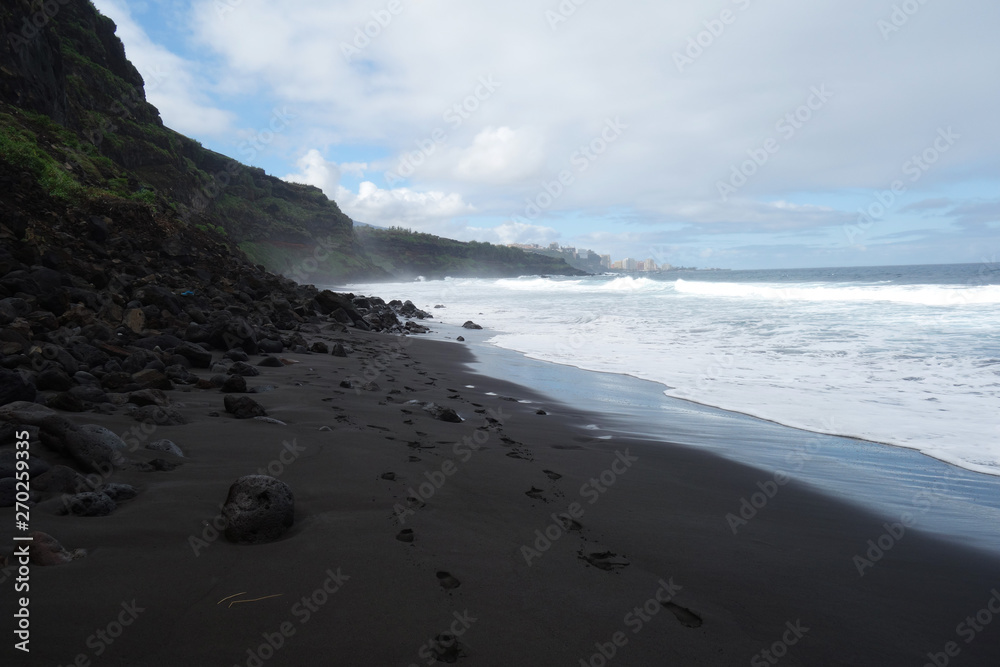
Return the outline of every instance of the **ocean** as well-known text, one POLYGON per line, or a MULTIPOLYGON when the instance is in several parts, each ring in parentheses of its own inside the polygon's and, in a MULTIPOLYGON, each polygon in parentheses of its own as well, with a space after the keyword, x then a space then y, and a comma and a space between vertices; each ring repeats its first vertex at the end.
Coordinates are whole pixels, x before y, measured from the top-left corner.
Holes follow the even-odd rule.
POLYGON ((593 371, 630 376, 658 383, 664 395, 805 430, 908 448, 971 471, 1000 476, 1000 264, 979 264, 736 271, 680 271, 646 274, 500 279, 463 279, 351 285, 346 288, 356 293, 411 300, 444 324, 459 325, 470 319, 484 327, 484 343, 541 360, 593 371))

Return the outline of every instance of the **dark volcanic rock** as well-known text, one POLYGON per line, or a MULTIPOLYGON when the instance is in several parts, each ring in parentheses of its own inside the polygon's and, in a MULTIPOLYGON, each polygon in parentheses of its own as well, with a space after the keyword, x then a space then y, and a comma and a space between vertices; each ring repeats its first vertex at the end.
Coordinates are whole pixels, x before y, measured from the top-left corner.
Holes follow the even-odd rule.
POLYGON ((462 421, 461 417, 451 408, 438 405, 434 403, 429 403, 424 405, 423 409, 436 419, 447 422, 457 423, 461 423, 462 421))
POLYGON ((334 356, 343 357, 347 357, 347 353, 345 347, 340 343, 335 343, 332 348, 331 354, 334 356))
POLYGON ((102 492, 85 492, 68 497, 65 501, 67 513, 77 516, 84 517, 97 517, 106 516, 112 513, 117 507, 115 501, 109 496, 102 492))
POLYGON ((222 385, 221 391, 225 393, 247 393, 247 383, 245 378, 240 375, 228 375, 222 385))
POLYGON ((131 414, 132 418, 137 421, 151 424, 166 425, 175 425, 186 424, 187 420, 178 412, 174 408, 151 405, 136 409, 131 414))
POLYGON ((210 368, 212 360, 212 354, 200 346, 189 343, 185 343, 174 348, 174 353, 183 356, 188 359, 193 367, 198 368, 210 368))
POLYGON ((70 390, 74 383, 71 377, 64 371, 60 368, 49 368, 39 373, 36 379, 36 386, 38 390, 66 391, 70 390))
POLYGON ((51 469, 32 480, 31 487, 33 492, 43 495, 68 494, 74 494, 93 490, 94 486, 85 476, 65 465, 55 465, 51 469))
POLYGON ((33 565, 42 566, 56 566, 68 563, 86 555, 86 551, 82 549, 67 550, 52 536, 44 532, 36 531, 31 533, 32 540, 29 544, 29 559, 33 565))
POLYGON ((85 470, 89 472, 106 473, 124 465, 124 460, 115 441, 121 442, 119 438, 105 428, 101 432, 102 427, 97 427, 93 430, 76 429, 67 432, 63 444, 64 453, 71 457, 85 470))
POLYGON ((274 541, 282 537, 294 523, 294 499, 291 489, 284 483, 272 477, 261 475, 250 475, 239 478, 232 484, 222 510, 226 523, 225 535, 227 539, 238 544, 260 544, 274 541))
POLYGON ((483 327, 477 324, 470 320, 465 322, 462 326, 463 328, 473 330, 481 330, 483 327))
POLYGON ((161 439, 149 443, 146 445, 146 449, 169 453, 178 457, 184 457, 183 451, 173 441, 166 439, 161 439))
POLYGON ((252 399, 246 396, 239 396, 227 395, 224 399, 224 404, 226 412, 233 414, 237 419, 246 419, 261 416, 267 416, 266 410, 258 403, 252 399))
POLYGON ((68 392, 60 392, 49 397, 45 402, 46 406, 56 410, 71 412, 82 412, 86 410, 86 406, 81 399, 68 392))
POLYGON ((18 401, 34 401, 36 397, 36 389, 35 385, 25 380, 18 372, 5 369, 0 369, 0 405, 4 405, 10 403, 18 401))
POLYGON ((320 341, 316 341, 310 345, 309 350, 314 353, 327 354, 329 353, 329 349, 326 343, 320 341))
POLYGON ((229 367, 228 372, 234 374, 247 377, 260 376, 260 371, 243 361, 237 361, 229 367))
POLYGON ((101 488, 101 492, 108 496, 116 503, 118 503, 132 499, 138 495, 138 491, 131 485, 120 483, 110 483, 101 488))
POLYGON ((283 367, 283 365, 279 359, 275 357, 271 356, 265 356, 257 365, 260 367, 283 367))

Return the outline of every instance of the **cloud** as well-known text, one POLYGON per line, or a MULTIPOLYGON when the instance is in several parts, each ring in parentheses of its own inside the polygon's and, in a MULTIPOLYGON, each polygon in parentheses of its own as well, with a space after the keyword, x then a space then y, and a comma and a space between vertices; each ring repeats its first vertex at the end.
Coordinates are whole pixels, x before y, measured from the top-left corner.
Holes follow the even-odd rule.
POLYGON ((476 210, 463 201, 460 195, 454 193, 448 194, 438 191, 418 191, 408 188, 381 189, 371 181, 362 181, 356 193, 340 184, 342 173, 349 172, 363 178, 365 165, 360 163, 348 163, 339 165, 325 159, 317 149, 311 149, 296 162, 300 172, 284 176, 283 180, 316 186, 337 202, 342 210, 353 219, 381 226, 404 226, 429 231, 458 216, 471 214, 476 210))
POLYGON ((198 65, 175 54, 164 47, 153 42, 132 16, 130 9, 120 0, 95 0, 94 4, 101 13, 115 21, 118 36, 127 46, 127 56, 143 76, 147 100, 158 109, 165 124, 180 133, 196 137, 219 136, 232 132, 236 114, 216 107, 204 92, 209 86, 198 74, 198 65))
MULTIPOLYGON (((888 4, 856 0, 810 3, 723 2, 735 20, 711 31, 721 9, 703 4, 634 0, 626 13, 616 3, 582 3, 559 23, 546 19, 559 3, 511 0, 502 4, 403 0, 394 14, 371 0, 300 0, 290 7, 264 0, 192 0, 187 13, 190 57, 172 60, 121 19, 128 54, 139 63, 165 60, 173 88, 156 93, 167 124, 189 133, 224 132, 230 119, 197 90, 209 90, 237 111, 247 102, 294 107, 300 118, 287 136, 288 155, 300 157, 316 146, 336 162, 296 168, 302 177, 328 183, 323 189, 358 216, 442 224, 449 215, 461 228, 497 235, 489 221, 514 215, 564 171, 574 180, 533 224, 572 236, 579 219, 623 230, 610 211, 630 208, 647 226, 681 226, 680 238, 700 252, 708 235, 718 258, 726 246, 751 248, 741 234, 757 236, 753 258, 789 235, 821 237, 898 179, 906 180, 908 201, 952 199, 960 221, 991 224, 991 209, 969 204, 998 188, 1000 136, 995 120, 1000 91, 984 82, 1000 65, 993 27, 1000 22, 1000 2, 924 3, 899 31, 885 34, 878 26, 893 11, 888 4), (951 127, 961 137, 912 182, 903 167, 933 146, 940 129, 951 127), (395 169, 401 158, 431 145, 434 149, 402 183, 386 182, 381 172, 395 169), (735 194, 723 202, 717 186, 734 178, 734 169, 745 171, 735 194), (611 118, 628 126, 612 143, 602 136, 611 118), (341 192, 341 176, 349 174, 370 184, 341 192), (212 64, 210 82, 195 60, 212 64)), ((963 232, 944 207, 927 206, 915 227, 963 232)), ((885 223, 917 218, 902 199, 885 223)), ((98 4, 128 16, 121 0, 100 0, 98 4)))

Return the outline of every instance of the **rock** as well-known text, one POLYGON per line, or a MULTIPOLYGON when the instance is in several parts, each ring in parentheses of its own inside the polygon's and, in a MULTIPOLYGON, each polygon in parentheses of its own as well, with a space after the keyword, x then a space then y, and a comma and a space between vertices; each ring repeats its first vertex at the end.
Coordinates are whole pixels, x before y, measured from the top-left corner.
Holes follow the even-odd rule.
POLYGON ((459 342, 463 342, 467 339, 464 338, 464 336, 458 336, 456 340, 459 342))
POLYGON ((55 465, 51 469, 32 480, 31 485, 32 491, 42 495, 69 494, 74 494, 93 490, 95 486, 87 478, 71 468, 63 465, 55 465))
POLYGON ((375 391, 379 391, 380 389, 379 385, 373 381, 369 381, 361 386, 361 390, 368 391, 374 392, 375 391))
POLYGON ((120 483, 108 483, 100 491, 117 503, 123 502, 134 498, 138 495, 138 491, 131 485, 120 483))
POLYGON ((161 390, 173 390, 175 387, 169 378, 161 371, 148 368, 132 374, 132 379, 138 384, 144 388, 151 388, 161 390))
POLYGON ((241 349, 236 348, 228 351, 223 355, 224 358, 236 362, 249 362, 249 356, 241 349))
POLYGON ((280 340, 270 339, 265 339, 258 344, 259 351, 263 353, 276 354, 284 351, 284 345, 280 340))
POLYGON ((30 534, 32 541, 28 542, 29 556, 31 564, 39 566, 56 566, 68 563, 76 559, 84 557, 86 553, 84 549, 67 550, 52 536, 44 532, 36 531, 30 534))
MULTIPOLYGON (((0 453, 0 478, 12 478, 16 477, 17 472, 17 452, 12 448, 4 448, 0 453)), ((34 456, 30 456, 27 460, 29 477, 33 478, 44 473, 50 469, 50 464, 43 459, 34 456)), ((9 439, 4 439, 5 442, 13 442, 13 436, 9 439)))
POLYGON ((189 343, 185 343, 174 348, 174 353, 183 356, 188 359, 193 367, 198 368, 210 368, 212 360, 212 354, 200 346, 189 343))
POLYGON ((61 392, 70 390, 73 385, 73 380, 63 369, 50 368, 40 372, 36 378, 35 384, 37 389, 45 391, 49 390, 61 392))
POLYGON ((116 503, 106 494, 102 492, 85 492, 65 498, 66 509, 67 513, 75 516, 86 517, 97 517, 106 516, 112 513, 117 507, 116 503))
POLYGON ((144 330, 146 321, 145 315, 141 309, 135 308, 125 310, 122 320, 122 324, 134 333, 139 334, 144 330))
POLYGON ((154 405, 163 407, 169 405, 169 400, 165 394, 158 389, 144 389, 128 393, 128 402, 136 405, 140 407, 154 405))
POLYGON ((239 396, 227 395, 224 400, 225 411, 232 414, 238 419, 245 419, 260 416, 267 416, 266 410, 258 403, 252 399, 246 396, 239 396))
POLYGON ((166 439, 160 439, 146 444, 146 449, 169 453, 178 457, 184 457, 183 451, 173 441, 166 439))
POLYGON ((479 325, 474 323, 474 322, 470 320, 465 322, 462 326, 463 328, 473 330, 481 330, 483 327, 479 325))
POLYGON ((225 393, 246 393, 247 389, 246 379, 240 375, 227 375, 220 390, 225 393))
POLYGON ((263 475, 249 475, 237 479, 231 486, 222 510, 226 522, 225 537, 236 544, 260 544, 274 541, 282 537, 294 523, 294 499, 291 489, 284 483, 272 477, 263 475))
POLYGON ((168 461, 158 458, 147 462, 136 465, 136 469, 145 472, 168 472, 177 468, 180 464, 168 461))
POLYGON ((327 344, 321 341, 313 342, 309 349, 311 352, 323 354, 329 354, 329 349, 327 344))
POLYGON ((0 369, 0 405, 4 405, 15 402, 24 401, 31 402, 35 400, 37 394, 35 385, 25 380, 19 372, 4 369, 0 369))
POLYGON ((237 361, 230 366, 227 372, 246 377, 260 376, 260 371, 247 363, 242 361, 237 361))
POLYGON ((115 435, 106 429, 100 430, 85 430, 81 429, 68 431, 62 444, 63 452, 75 460, 85 471, 106 474, 124 465, 124 460, 119 450, 115 445, 115 440, 121 443, 123 450, 125 445, 115 435), (115 438, 109 438, 108 433, 115 438))
POLYGON ((447 422, 457 423, 461 423, 462 421, 461 417, 451 408, 440 406, 434 403, 428 403, 422 407, 427 412, 436 419, 447 422))
POLYGON ((283 367, 282 363, 277 357, 269 356, 265 356, 257 365, 260 367, 283 367))
POLYGON ((343 357, 347 357, 347 353, 346 350, 342 344, 338 342, 333 345, 331 353, 334 356, 343 357))
POLYGON ((90 403, 107 403, 109 399, 106 393, 99 386, 91 385, 81 385, 70 388, 69 393, 80 400, 85 404, 90 403))
POLYGON ((4 477, 0 479, 0 508, 12 507, 16 505, 17 479, 13 477, 4 477))
POLYGON ((70 430, 75 429, 73 424, 48 407, 27 401, 18 401, 0 407, 0 420, 11 423, 37 426, 50 434, 61 437, 70 430))
POLYGON ((139 422, 150 423, 161 425, 176 425, 187 424, 187 419, 173 408, 156 406, 151 405, 139 408, 131 413, 132 418, 139 422))
POLYGON ((105 427, 94 424, 88 424, 80 426, 78 430, 85 433, 93 438, 117 451, 125 451, 127 447, 126 443, 117 434, 105 427))
POLYGON ((86 410, 86 407, 81 399, 68 392, 60 392, 49 397, 45 402, 46 406, 56 410, 71 412, 82 412, 86 410))

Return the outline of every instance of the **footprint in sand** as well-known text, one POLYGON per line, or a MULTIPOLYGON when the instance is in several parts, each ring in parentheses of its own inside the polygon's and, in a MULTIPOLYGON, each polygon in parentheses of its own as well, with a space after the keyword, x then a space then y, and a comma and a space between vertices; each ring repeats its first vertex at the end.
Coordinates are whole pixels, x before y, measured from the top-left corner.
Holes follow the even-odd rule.
POLYGON ((624 568, 630 565, 630 561, 623 556, 620 556, 610 551, 587 553, 581 551, 577 553, 579 558, 600 569, 607 571, 624 568))
POLYGON ((543 473, 547 475, 550 479, 554 481, 560 479, 561 479, 562 475, 553 471, 549 470, 543 470, 543 473))
POLYGON ((546 501, 543 495, 544 491, 533 486, 530 490, 525 492, 525 495, 538 500, 546 501))
POLYGON ((439 571, 436 575, 442 587, 447 590, 455 589, 461 585, 460 581, 449 573, 445 571, 439 571))
POLYGON ((397 475, 393 472, 386 472, 381 475, 381 479, 389 481, 394 481, 397 479, 397 475))
POLYGON ((414 540, 414 533, 413 529, 403 529, 397 534, 396 539, 402 542, 407 543, 412 543, 414 540))
POLYGON ((700 627, 703 623, 702 618, 690 610, 680 606, 672 602, 661 602, 662 606, 671 611, 680 623, 684 626, 690 628, 695 628, 700 627))

